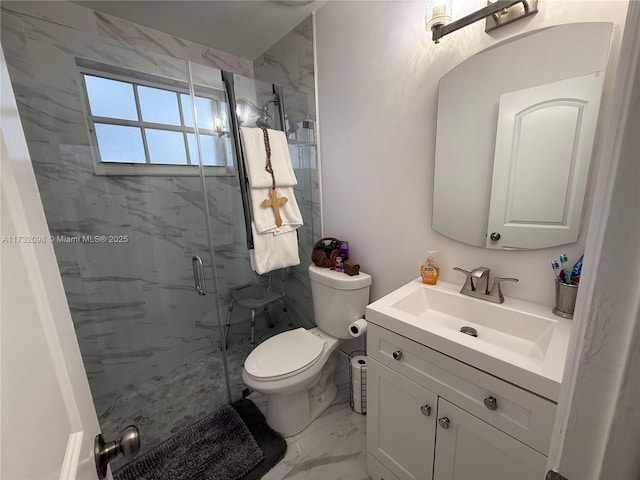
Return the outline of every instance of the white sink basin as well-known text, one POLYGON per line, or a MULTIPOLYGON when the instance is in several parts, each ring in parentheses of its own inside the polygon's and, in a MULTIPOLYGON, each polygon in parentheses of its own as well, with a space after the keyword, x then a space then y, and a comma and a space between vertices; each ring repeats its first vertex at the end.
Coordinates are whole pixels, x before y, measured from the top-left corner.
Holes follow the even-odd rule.
POLYGON ((417 279, 373 303, 367 307, 367 320, 483 370, 553 400, 557 401, 568 344, 571 321, 552 315, 550 306, 536 304, 506 297, 504 304, 497 304, 459 294, 460 286, 441 281, 435 286, 425 285, 417 279), (461 332, 461 327, 472 327, 477 333, 477 338, 461 332))
POLYGON ((417 282, 411 292, 389 306, 393 308, 422 319, 426 322, 436 324, 464 335, 460 328, 467 326, 474 328, 477 333, 477 339, 473 342, 486 342, 506 349, 516 354, 541 360, 545 358, 554 329, 558 323, 553 319, 507 308, 501 308, 495 304, 465 296, 442 289, 430 288, 417 282))

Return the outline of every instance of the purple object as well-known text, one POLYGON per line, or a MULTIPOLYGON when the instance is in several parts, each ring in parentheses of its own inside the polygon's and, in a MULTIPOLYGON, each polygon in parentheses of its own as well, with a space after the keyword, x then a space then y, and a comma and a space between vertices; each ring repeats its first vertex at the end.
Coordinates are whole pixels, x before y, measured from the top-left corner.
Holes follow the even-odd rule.
POLYGON ((341 241, 340 244, 340 257, 341 255, 343 261, 348 260, 349 256, 349 246, 348 241, 341 241))

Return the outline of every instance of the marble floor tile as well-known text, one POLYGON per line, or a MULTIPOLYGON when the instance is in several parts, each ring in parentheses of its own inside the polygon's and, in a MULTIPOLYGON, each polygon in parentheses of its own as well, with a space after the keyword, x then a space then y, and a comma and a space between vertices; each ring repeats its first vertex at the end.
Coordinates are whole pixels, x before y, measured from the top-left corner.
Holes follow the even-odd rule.
POLYGON ((296 479, 319 480, 329 479, 342 480, 362 480, 367 479, 366 466, 366 435, 355 426, 349 419, 350 415, 346 415, 338 424, 333 426, 320 440, 282 479, 292 480, 296 479))
MULTIPOLYGON (((349 405, 348 385, 343 384, 339 390, 339 394, 335 402, 304 431, 287 439, 288 448, 285 457, 262 478, 266 480, 297 480, 301 479, 318 480, 363 480, 368 479, 366 471, 366 416, 354 412, 349 405)), ((261 409, 265 407, 264 396, 255 392, 250 397, 261 409)))

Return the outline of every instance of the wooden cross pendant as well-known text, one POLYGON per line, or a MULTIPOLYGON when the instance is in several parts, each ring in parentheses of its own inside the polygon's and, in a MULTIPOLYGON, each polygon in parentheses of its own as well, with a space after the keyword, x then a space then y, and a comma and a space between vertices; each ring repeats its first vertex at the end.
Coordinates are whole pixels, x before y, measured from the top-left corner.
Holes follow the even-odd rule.
POLYGON ((269 207, 273 208, 276 226, 279 227, 282 225, 282 219, 280 215, 280 206, 286 204, 288 201, 287 197, 278 197, 277 192, 275 188, 270 188, 269 194, 269 198, 262 201, 261 205, 264 209, 269 207))

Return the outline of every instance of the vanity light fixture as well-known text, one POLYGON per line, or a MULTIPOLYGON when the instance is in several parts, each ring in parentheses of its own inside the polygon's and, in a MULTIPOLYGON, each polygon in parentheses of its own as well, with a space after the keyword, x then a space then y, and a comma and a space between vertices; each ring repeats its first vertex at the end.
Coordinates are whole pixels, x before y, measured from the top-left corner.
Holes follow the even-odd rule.
POLYGON ((439 43, 440 38, 459 29, 486 18, 485 32, 488 32, 538 12, 538 0, 489 0, 487 6, 451 23, 451 0, 428 0, 425 5, 425 29, 432 31, 433 43, 439 43))

